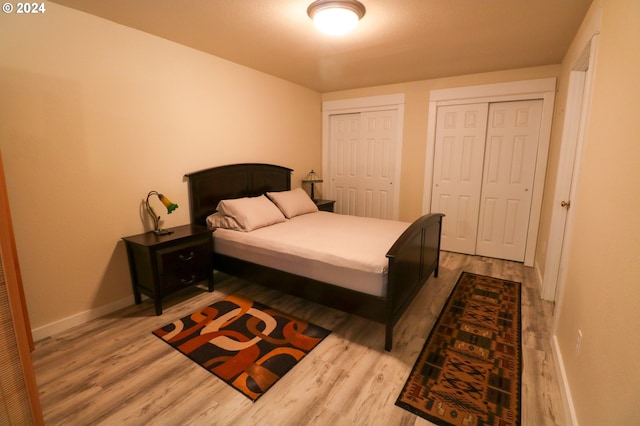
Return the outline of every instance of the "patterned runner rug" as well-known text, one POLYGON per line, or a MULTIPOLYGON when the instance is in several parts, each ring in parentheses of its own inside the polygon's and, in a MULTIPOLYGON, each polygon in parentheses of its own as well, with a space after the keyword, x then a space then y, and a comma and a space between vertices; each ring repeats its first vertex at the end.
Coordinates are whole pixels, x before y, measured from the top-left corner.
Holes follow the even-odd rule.
POLYGON ((301 360, 308 353, 330 333, 328 330, 295 318, 243 297, 233 295, 226 298, 154 331, 154 334, 191 359, 254 401, 262 395, 301 360))
POLYGON ((439 425, 520 425, 520 398, 522 362, 521 347, 521 283, 463 272, 435 324, 421 352, 397 401, 396 405, 439 425))

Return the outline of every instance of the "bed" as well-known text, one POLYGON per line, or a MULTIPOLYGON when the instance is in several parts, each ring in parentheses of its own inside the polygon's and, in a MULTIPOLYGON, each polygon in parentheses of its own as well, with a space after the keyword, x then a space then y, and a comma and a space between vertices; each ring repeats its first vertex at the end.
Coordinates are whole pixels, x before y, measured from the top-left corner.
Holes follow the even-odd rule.
MULTIPOLYGON (((291 250, 281 247, 282 253, 273 253, 285 242, 278 242, 268 249, 247 247, 256 235, 272 234, 277 227, 292 226, 300 230, 317 227, 311 220, 335 219, 371 221, 371 218, 341 217, 329 212, 316 212, 298 216, 247 232, 218 229, 214 230, 214 266, 215 270, 381 323, 385 325, 384 349, 391 352, 393 340, 393 328, 422 286, 432 274, 438 276, 442 214, 437 213, 427 214, 410 223, 387 221, 390 229, 384 232, 388 244, 382 248, 384 267, 382 274, 373 269, 361 270, 351 263, 338 260, 339 267, 344 268, 336 275, 344 277, 342 282, 329 273, 326 258, 316 259, 316 264, 304 265, 291 250), (358 285, 369 280, 374 284, 376 279, 380 282, 377 290, 358 285)), ((190 208, 190 219, 193 224, 210 225, 212 215, 223 200, 257 200, 263 196, 294 193, 291 187, 291 169, 271 164, 245 163, 216 167, 187 174, 190 208)), ((383 229, 374 219, 369 225, 383 229)), ((327 231, 327 240, 338 240, 327 231)))

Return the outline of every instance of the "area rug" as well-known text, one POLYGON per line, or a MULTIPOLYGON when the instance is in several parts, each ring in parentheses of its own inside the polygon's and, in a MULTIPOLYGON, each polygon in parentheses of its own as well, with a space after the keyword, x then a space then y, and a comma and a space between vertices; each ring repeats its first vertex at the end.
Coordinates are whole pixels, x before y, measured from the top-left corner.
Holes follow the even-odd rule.
POLYGON ((435 324, 421 352, 397 401, 396 405, 439 425, 520 425, 522 355, 521 350, 521 283, 463 272, 435 324))
POLYGON ((270 308, 254 301, 233 294, 226 298, 152 332, 173 347, 239 391, 254 402, 259 398, 326 337, 330 334, 328 330, 270 308))

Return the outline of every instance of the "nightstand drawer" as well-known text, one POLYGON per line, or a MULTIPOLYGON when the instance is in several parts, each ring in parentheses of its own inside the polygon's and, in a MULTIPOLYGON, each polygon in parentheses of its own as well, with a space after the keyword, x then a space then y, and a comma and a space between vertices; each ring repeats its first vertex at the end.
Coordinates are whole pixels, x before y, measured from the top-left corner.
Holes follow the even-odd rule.
POLYGON ((195 243, 193 242, 183 244, 169 248, 158 250, 157 254, 161 280, 161 290, 164 293, 208 279, 211 275, 210 267, 211 263, 211 246, 208 238, 195 243))

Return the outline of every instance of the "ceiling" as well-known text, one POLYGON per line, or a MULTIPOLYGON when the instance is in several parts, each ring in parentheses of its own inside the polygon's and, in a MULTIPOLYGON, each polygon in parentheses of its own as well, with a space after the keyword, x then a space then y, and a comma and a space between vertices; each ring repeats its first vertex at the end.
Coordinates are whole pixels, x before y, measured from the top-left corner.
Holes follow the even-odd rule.
POLYGON ((79 10, 179 43, 287 80, 320 92, 324 92, 494 71, 560 63, 590 5, 592 0, 361 0, 367 10, 355 31, 345 37, 327 36, 319 33, 305 12, 312 0, 54 0, 59 4, 79 10))

